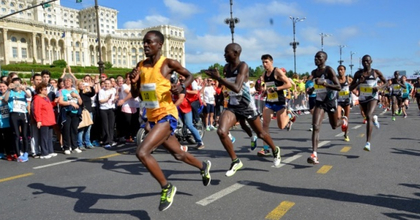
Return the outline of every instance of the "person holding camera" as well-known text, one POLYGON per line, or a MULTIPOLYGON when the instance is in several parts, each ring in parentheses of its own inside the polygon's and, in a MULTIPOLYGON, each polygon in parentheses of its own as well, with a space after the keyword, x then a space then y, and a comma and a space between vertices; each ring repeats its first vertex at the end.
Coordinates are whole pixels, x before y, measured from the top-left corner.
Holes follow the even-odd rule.
POLYGON ((10 120, 10 124, 12 128, 13 133, 14 149, 15 153, 19 155, 21 150, 22 154, 17 159, 18 162, 28 162, 28 149, 29 151, 28 134, 28 104, 27 99, 31 99, 31 93, 24 84, 23 86, 21 78, 13 78, 10 83, 7 91, 5 95, 4 100, 8 103, 10 114, 9 113, 10 120), (19 142, 21 136, 22 138, 22 149, 19 149, 19 142))

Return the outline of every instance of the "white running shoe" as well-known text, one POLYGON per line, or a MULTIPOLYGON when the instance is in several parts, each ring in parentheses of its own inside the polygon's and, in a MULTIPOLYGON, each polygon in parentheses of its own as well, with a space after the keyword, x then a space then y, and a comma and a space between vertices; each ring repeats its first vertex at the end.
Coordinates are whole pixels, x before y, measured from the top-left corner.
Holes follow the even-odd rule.
POLYGON ((231 165, 230 169, 226 172, 226 176, 228 177, 233 176, 236 172, 238 170, 241 168, 242 168, 243 164, 239 159, 237 162, 232 162, 231 165))
POLYGON ((366 144, 364 148, 365 151, 370 151, 371 147, 370 149, 370 143, 368 142, 366 142, 366 144))
POLYGON ((378 121, 378 117, 379 116, 375 115, 373 117, 373 122, 374 126, 378 129, 380 128, 380 125, 378 121))
POLYGON ((275 167, 279 167, 281 163, 281 156, 280 149, 277 145, 276 147, 277 153, 274 153, 274 165, 275 167))
POLYGON ((78 148, 77 147, 74 151, 77 153, 83 153, 81 152, 83 151, 78 148))

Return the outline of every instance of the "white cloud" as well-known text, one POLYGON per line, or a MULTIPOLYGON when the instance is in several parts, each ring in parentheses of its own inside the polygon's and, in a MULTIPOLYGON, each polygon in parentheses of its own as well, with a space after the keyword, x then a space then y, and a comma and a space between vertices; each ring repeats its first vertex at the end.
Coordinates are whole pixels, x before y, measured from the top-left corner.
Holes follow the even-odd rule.
POLYGON ((168 18, 163 16, 157 15, 153 15, 149 16, 146 16, 144 20, 130 21, 124 23, 124 29, 140 29, 154 26, 161 25, 171 24, 171 20, 168 18))
POLYGON ((164 2, 165 6, 169 9, 171 13, 177 16, 184 17, 184 18, 200 12, 199 7, 193 4, 185 3, 181 2, 177 0, 164 0, 164 2))

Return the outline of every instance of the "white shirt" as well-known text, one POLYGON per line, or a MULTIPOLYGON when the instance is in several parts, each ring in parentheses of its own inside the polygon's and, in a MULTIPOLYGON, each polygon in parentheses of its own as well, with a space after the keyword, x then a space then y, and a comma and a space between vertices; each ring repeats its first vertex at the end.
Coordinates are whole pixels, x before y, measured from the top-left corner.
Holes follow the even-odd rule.
POLYGON ((104 103, 100 103, 100 109, 104 110, 113 109, 115 108, 115 103, 114 103, 116 91, 115 88, 111 88, 106 90, 105 89, 101 89, 98 94, 99 98, 99 100, 103 100, 108 99, 111 94, 112 94, 112 96, 108 101, 104 103))
POLYGON ((215 100, 214 96, 216 93, 216 92, 213 86, 206 86, 204 89, 204 102, 208 104, 215 104, 215 100))

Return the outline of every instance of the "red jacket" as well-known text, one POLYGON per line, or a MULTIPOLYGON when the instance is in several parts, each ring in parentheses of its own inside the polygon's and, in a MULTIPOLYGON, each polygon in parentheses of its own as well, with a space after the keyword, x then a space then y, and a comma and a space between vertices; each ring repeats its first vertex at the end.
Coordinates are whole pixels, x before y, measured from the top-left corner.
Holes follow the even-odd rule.
POLYGON ((53 107, 48 97, 42 97, 38 95, 35 95, 33 102, 33 114, 36 122, 41 122, 43 127, 44 126, 51 126, 56 124, 55 113, 54 115, 53 107))

